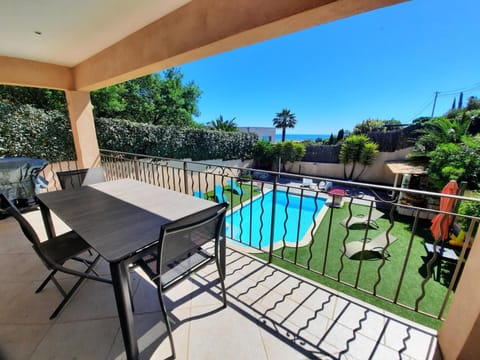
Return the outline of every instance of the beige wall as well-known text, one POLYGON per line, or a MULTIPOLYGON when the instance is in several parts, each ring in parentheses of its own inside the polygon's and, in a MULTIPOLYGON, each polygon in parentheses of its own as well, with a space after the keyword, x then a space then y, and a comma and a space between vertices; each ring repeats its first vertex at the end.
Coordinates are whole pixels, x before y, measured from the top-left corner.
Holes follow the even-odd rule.
MULTIPOLYGON (((380 152, 374 164, 368 167, 361 176, 357 180, 361 182, 371 182, 389 185, 393 185, 394 179, 394 175, 387 167, 384 162, 388 161, 405 160, 407 154, 411 152, 412 148, 408 148, 392 152, 380 152)), ((320 163, 306 162, 295 162, 293 163, 288 163, 286 167, 288 171, 293 173, 328 178, 344 178, 344 168, 343 164, 320 163)), ((363 167, 361 166, 357 166, 354 177, 359 174, 363 167)), ((348 175, 351 168, 350 164, 347 168, 347 173, 348 175)))
POLYGON ((480 359, 480 288, 479 284, 480 266, 480 231, 477 231, 475 239, 469 254, 469 258, 465 265, 460 281, 456 289, 455 295, 449 310, 448 315, 438 333, 438 341, 441 352, 445 360, 458 360, 480 359))

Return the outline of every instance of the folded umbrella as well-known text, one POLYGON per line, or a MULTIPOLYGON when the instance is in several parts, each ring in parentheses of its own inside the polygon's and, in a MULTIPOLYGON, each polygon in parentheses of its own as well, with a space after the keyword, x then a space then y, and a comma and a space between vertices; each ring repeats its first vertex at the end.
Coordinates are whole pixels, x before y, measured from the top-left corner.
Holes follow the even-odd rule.
MULTIPOLYGON (((435 240, 436 239, 447 240, 449 236, 449 229, 451 224, 453 220, 453 216, 451 215, 439 213, 432 220, 432 224, 430 229, 435 240)), ((448 212, 452 212, 457 199, 444 197, 442 196, 440 200, 440 211, 448 212)), ((442 190, 442 194, 456 195, 458 191, 458 186, 456 180, 452 180, 446 184, 442 190)))

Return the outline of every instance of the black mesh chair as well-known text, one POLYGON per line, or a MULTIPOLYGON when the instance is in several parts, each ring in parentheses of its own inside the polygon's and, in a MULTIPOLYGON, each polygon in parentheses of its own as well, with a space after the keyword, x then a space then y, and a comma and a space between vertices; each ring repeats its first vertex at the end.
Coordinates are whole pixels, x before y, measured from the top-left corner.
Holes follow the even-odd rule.
POLYGON ((77 170, 71 170, 67 171, 55 172, 58 178, 62 189, 68 189, 77 187, 81 186, 87 174, 88 169, 79 169, 77 170))
POLYGON ((49 281, 52 281, 65 298, 62 301, 51 315, 50 319, 55 318, 74 294, 75 292, 85 279, 89 279, 112 284, 111 280, 100 277, 93 270, 100 258, 99 254, 91 261, 78 256, 91 248, 77 233, 71 231, 48 240, 41 242, 37 234, 31 225, 22 215, 14 205, 6 198, 4 194, 0 194, 0 208, 16 219, 20 226, 24 234, 32 244, 33 248, 44 264, 50 271, 49 275, 41 284, 35 292, 38 293, 46 286, 49 281), (55 278, 56 272, 62 272, 80 277, 70 290, 67 293, 55 278), (87 268, 84 272, 65 267, 64 265, 68 260, 72 260, 83 263, 87 268), (91 275, 92 271, 95 275, 91 275))
POLYGON ((175 222, 161 228, 159 242, 153 253, 136 262, 145 272, 157 287, 160 306, 165 320, 172 352, 172 358, 176 358, 171 327, 168 318, 163 297, 166 291, 188 277, 192 273, 212 262, 215 261, 219 275, 223 299, 223 307, 227 307, 226 292, 224 282, 225 275, 220 264, 219 254, 220 248, 220 239, 223 235, 224 218, 228 204, 222 203, 212 208, 190 217, 175 222))

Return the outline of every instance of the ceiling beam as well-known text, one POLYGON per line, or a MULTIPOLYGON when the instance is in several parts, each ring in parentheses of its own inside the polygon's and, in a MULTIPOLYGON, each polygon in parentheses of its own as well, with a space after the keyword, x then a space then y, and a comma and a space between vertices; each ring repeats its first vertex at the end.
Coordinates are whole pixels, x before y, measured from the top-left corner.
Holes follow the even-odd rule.
POLYGON ((65 90, 73 90, 74 86, 73 69, 63 66, 15 58, 10 57, 0 56, 0 84, 24 86, 65 90))
POLYGON ((0 84, 37 87, 66 90, 89 91, 101 88, 206 57, 262 41, 378 8, 406 1, 401 0, 282 0, 193 0, 182 7, 123 39, 72 68, 22 59, 0 56, 0 84))
POLYGON ((325 23, 371 10, 405 1, 405 0, 274 0, 253 1, 248 0, 195 0, 127 37, 112 46, 84 61, 74 68, 76 90, 88 91, 100 88, 226 51, 276 37, 313 26, 325 23))

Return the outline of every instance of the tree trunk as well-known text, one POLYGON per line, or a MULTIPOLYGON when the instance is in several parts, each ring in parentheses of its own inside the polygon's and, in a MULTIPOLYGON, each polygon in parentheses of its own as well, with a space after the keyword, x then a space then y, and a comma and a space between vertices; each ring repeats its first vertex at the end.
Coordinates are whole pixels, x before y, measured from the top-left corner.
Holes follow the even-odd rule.
POLYGON ((348 178, 348 180, 352 180, 354 172, 356 166, 356 162, 354 161, 352 165, 352 168, 350 174, 348 178))
POLYGON ((286 133, 286 129, 284 126, 282 129, 282 142, 286 141, 285 140, 286 133))

